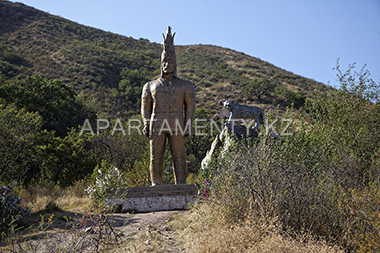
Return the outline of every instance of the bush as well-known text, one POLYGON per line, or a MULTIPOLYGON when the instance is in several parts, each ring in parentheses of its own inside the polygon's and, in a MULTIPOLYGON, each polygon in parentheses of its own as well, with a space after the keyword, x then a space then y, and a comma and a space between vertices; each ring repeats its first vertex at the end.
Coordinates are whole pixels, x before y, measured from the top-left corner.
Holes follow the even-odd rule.
POLYGON ((302 91, 299 91, 295 92, 289 91, 287 98, 289 104, 294 106, 295 108, 299 108, 303 107, 306 101, 306 97, 304 95, 302 91))
POLYGON ((41 117, 38 113, 33 113, 27 112, 23 109, 19 110, 14 106, 4 106, 0 105, 0 179, 3 183, 10 184, 14 179, 21 184, 26 183, 37 176, 39 172, 37 153, 38 146, 49 134, 46 132, 41 132, 41 128, 43 121, 41 117))
POLYGON ((330 146, 330 150, 329 159, 336 164, 334 169, 334 173, 344 184, 345 188, 352 188, 366 186, 374 180, 378 180, 380 173, 378 165, 379 160, 380 142, 380 105, 379 101, 380 91, 380 84, 376 84, 373 80, 369 79, 369 73, 363 70, 359 73, 353 71, 353 65, 343 74, 339 69, 339 65, 337 65, 338 75, 338 80, 340 80, 340 89, 333 89, 326 92, 317 92, 315 101, 307 101, 307 108, 310 113, 311 122, 314 132, 324 137, 324 142, 330 146))
POLYGON ((70 130, 64 138, 58 137, 54 137, 42 145, 39 146, 38 151, 38 155, 41 160, 40 164, 41 176, 44 179, 50 180, 63 187, 71 185, 76 181, 83 179, 91 174, 96 164, 97 157, 93 149, 93 137, 88 133, 82 134, 78 133, 73 129, 70 130))
POLYGON ((368 239, 372 242, 378 241, 378 223, 376 223, 376 212, 380 207, 380 200, 377 185, 369 189, 362 190, 345 188, 334 176, 330 171, 344 169, 339 167, 335 167, 331 160, 326 159, 326 146, 320 144, 321 138, 313 133, 308 133, 302 128, 291 138, 274 143, 263 138, 258 145, 253 145, 247 150, 235 143, 233 147, 227 155, 216 160, 210 177, 212 186, 206 192, 211 192, 221 220, 228 224, 235 225, 242 224, 251 217, 267 220, 277 220, 276 225, 291 234, 297 234, 303 231, 311 232, 315 235, 323 236, 332 241, 338 241, 348 248, 358 248, 361 243, 368 248, 368 239))
POLYGON ((136 161, 133 166, 132 169, 126 172, 126 185, 129 187, 146 186, 150 186, 151 184, 149 173, 149 161, 136 161))
POLYGON ((248 98, 257 97, 258 100, 261 100, 262 96, 270 96, 273 91, 275 90, 276 84, 267 79, 253 79, 253 80, 249 82, 243 91, 244 93, 248 98))
POLYGON ((49 81, 40 75, 34 75, 36 76, 29 77, 21 81, 21 86, 12 83, 4 85, 0 85, 0 97, 4 100, 5 104, 14 104, 19 108, 23 108, 27 111, 32 112, 39 112, 43 120, 42 128, 49 131, 54 130, 56 136, 66 136, 68 128, 74 128, 83 123, 86 118, 94 119, 96 115, 92 112, 87 112, 83 105, 78 101, 77 101, 73 90, 58 80, 49 81))
POLYGON ((295 109, 296 108, 300 108, 304 106, 306 101, 306 98, 303 92, 301 91, 294 92, 290 90, 289 90, 285 87, 281 86, 283 87, 277 86, 274 92, 284 98, 289 105, 293 105, 295 109))
POLYGON ((347 250, 355 250, 376 252, 380 250, 380 227, 378 221, 378 210, 380 210, 379 177, 380 151, 380 116, 379 103, 375 104, 370 101, 378 101, 378 94, 373 92, 379 88, 361 73, 357 79, 346 73, 340 76, 342 87, 325 93, 319 92, 316 100, 308 102, 309 115, 301 114, 293 126, 293 135, 274 141, 270 137, 262 135, 258 142, 252 143, 244 147, 236 141, 224 155, 216 158, 209 171, 202 171, 203 179, 209 179, 212 185, 211 191, 221 220, 231 225, 242 224, 250 217, 263 218, 270 220, 276 219, 277 226, 294 235, 307 231, 319 236, 324 236, 327 240, 337 242, 347 250))

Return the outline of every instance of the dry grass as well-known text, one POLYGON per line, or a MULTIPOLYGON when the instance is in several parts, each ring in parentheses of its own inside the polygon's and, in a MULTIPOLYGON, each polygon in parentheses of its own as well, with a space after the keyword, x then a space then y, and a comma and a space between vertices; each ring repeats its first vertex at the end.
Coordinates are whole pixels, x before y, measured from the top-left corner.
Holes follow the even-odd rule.
POLYGON ((74 185, 67 188, 62 188, 56 185, 47 182, 43 182, 37 185, 31 185, 26 188, 18 188, 15 193, 23 200, 22 205, 27 206, 31 208, 32 212, 37 212, 46 209, 46 207, 53 205, 58 208, 62 210, 67 210, 78 209, 88 205, 89 201, 88 195, 85 191, 86 185, 83 181, 79 181, 74 183, 74 185))
POLYGON ((58 197, 46 196, 36 196, 33 200, 26 202, 23 204, 31 208, 32 212, 37 212, 46 209, 48 206, 53 204, 58 208, 62 210, 67 210, 78 209, 82 207, 87 206, 90 200, 89 200, 88 196, 80 197, 68 195, 64 194, 64 195, 58 197))
POLYGON ((335 246, 328 245, 324 240, 318 239, 307 234, 298 235, 295 239, 285 234, 281 233, 281 229, 276 225, 276 219, 251 217, 242 224, 238 225, 231 225, 220 218, 217 210, 219 207, 212 204, 205 203, 197 206, 190 215, 182 217, 178 217, 171 225, 181 231, 181 236, 184 246, 188 252, 289 252, 342 252, 344 251, 335 246))
POLYGON ((309 253, 316 252, 314 253, 321 252, 331 253, 338 252, 344 252, 344 251, 335 246, 328 245, 325 241, 321 241, 314 238, 310 236, 305 235, 304 237, 298 239, 294 239, 287 237, 285 237, 279 234, 270 234, 267 236, 251 250, 247 252, 263 252, 261 253, 268 252, 289 252, 298 253, 309 252, 309 253))
POLYGON ((157 253, 172 252, 187 252, 189 251, 184 251, 183 246, 179 245, 176 239, 176 233, 172 231, 167 231, 159 230, 155 228, 147 229, 146 228, 137 233, 133 236, 128 238, 122 246, 115 249, 111 252, 117 253, 116 252, 151 252, 157 253))
POLYGON ((88 196, 82 197, 72 196, 66 197, 65 196, 57 198, 55 202, 60 209, 64 210, 68 210, 77 209, 88 205, 90 201, 90 200, 88 196))

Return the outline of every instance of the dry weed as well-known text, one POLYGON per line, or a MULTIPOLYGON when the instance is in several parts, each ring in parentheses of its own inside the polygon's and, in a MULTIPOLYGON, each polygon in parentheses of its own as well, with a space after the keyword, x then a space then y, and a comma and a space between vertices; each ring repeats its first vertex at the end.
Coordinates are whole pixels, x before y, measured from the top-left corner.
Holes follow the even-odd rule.
POLYGON ((219 207, 214 204, 205 203, 197 206, 188 216, 181 217, 174 224, 181 233, 183 244, 188 252, 262 252, 344 252, 337 247, 328 245, 324 240, 317 239, 307 234, 299 235, 296 239, 283 234, 275 219, 263 216, 259 217, 250 217, 246 219, 243 224, 237 225, 231 225, 219 217, 218 210, 219 207), (182 224, 183 228, 179 229, 182 224))
POLYGON ((71 186, 66 188, 62 188, 58 186, 51 183, 42 182, 41 184, 37 185, 31 185, 26 188, 21 187, 16 189, 16 194, 23 200, 22 205, 31 208, 32 212, 37 212, 46 209, 47 206, 53 205, 60 209, 64 210, 68 210, 85 206, 89 203, 88 194, 83 190, 86 188, 86 184, 82 181, 77 181, 71 186))

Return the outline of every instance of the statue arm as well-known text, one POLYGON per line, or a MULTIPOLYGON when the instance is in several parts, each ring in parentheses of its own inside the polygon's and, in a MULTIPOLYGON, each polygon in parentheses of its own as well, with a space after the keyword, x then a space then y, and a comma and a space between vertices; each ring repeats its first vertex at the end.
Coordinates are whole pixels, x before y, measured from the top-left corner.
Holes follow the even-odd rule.
POLYGON ((194 121, 196 108, 195 97, 194 85, 191 82, 189 86, 190 87, 186 90, 185 99, 185 124, 187 124, 189 120, 190 122, 190 127, 193 121, 194 121))
POLYGON ((150 121, 152 110, 152 104, 153 102, 150 90, 150 86, 149 83, 146 83, 143 88, 142 94, 141 105, 141 112, 144 125, 143 133, 147 136, 149 137, 149 136, 150 128, 149 130, 150 121))

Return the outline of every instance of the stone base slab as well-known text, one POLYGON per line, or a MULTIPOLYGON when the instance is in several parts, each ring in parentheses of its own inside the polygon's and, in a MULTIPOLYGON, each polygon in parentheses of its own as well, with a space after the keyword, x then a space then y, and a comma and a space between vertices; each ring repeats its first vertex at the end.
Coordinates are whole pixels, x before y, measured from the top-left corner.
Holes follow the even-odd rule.
POLYGON ((157 185, 159 186, 143 187, 136 187, 121 189, 117 191, 112 191, 109 197, 106 201, 106 205, 122 205, 122 209, 125 211, 148 212, 161 211, 178 210, 189 209, 191 205, 195 203, 198 191, 196 185, 157 185))

